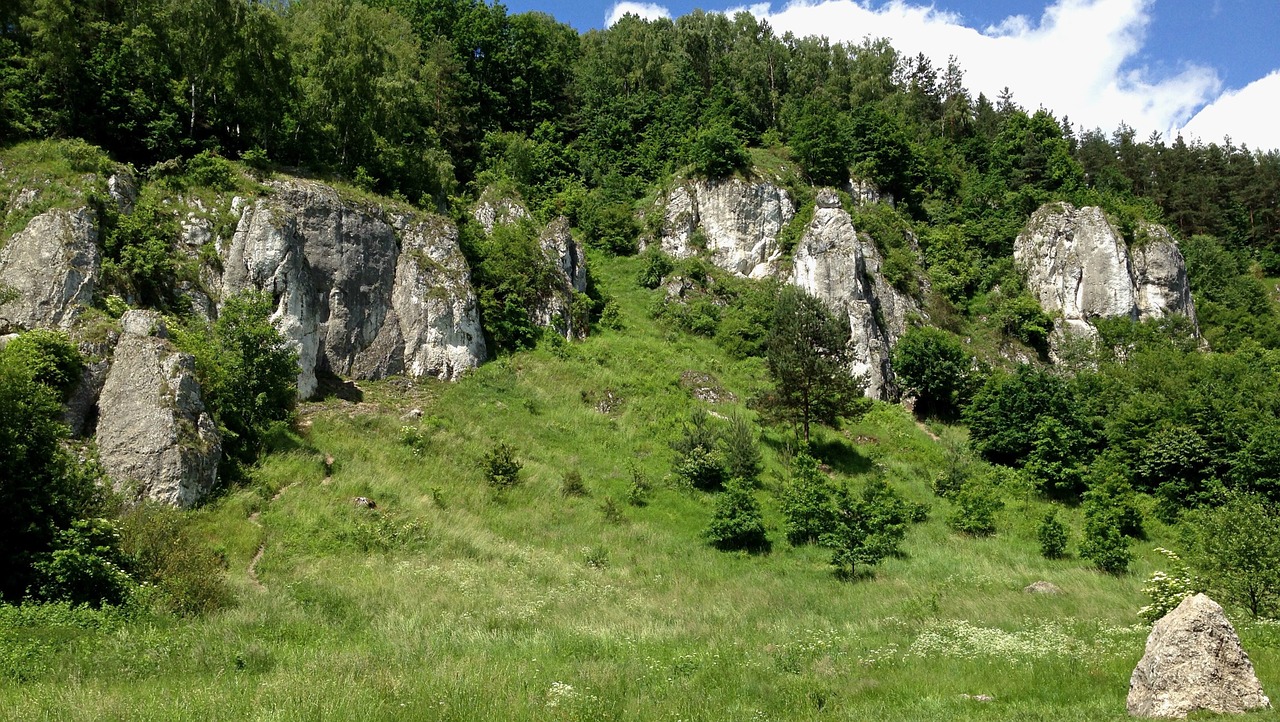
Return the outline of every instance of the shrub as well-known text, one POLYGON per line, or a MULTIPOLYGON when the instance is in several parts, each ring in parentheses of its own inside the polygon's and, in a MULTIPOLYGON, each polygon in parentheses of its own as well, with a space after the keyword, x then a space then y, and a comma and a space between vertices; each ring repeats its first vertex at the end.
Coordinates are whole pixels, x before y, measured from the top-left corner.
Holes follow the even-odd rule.
POLYGON ((962 405, 966 403, 972 359, 956 337, 945 331, 931 327, 916 327, 908 330, 899 341, 893 352, 894 370, 906 388, 917 397, 916 411, 923 416, 955 417, 962 405))
POLYGON ((1037 529, 1037 534, 1042 555, 1046 558, 1057 559, 1065 556, 1068 543, 1068 535, 1067 528, 1058 517, 1056 509, 1052 509, 1046 513, 1037 529))
POLYGON ((600 504, 600 510, 606 522, 613 525, 619 525, 625 522, 626 518, 621 507, 613 496, 606 496, 600 504))
POLYGON ((708 124, 697 133, 689 147, 689 156, 696 173, 710 180, 716 180, 732 175, 734 171, 749 166, 750 160, 742 139, 737 132, 729 123, 722 120, 708 124))
POLYGON ((662 284, 665 278, 674 268, 674 264, 669 256, 664 253, 658 245, 650 244, 641 255, 641 267, 637 274, 636 281, 642 288, 655 289, 662 284))
POLYGON ((118 216, 114 223, 104 224, 103 243, 103 275, 106 286, 126 296, 135 297, 145 305, 156 307, 166 307, 172 304, 175 284, 179 269, 175 247, 179 232, 177 219, 171 210, 160 207, 154 200, 144 199, 138 202, 132 214, 118 216))
POLYGON ((800 452, 793 458, 791 479, 783 487, 779 500, 780 510, 784 519, 784 532, 789 543, 795 546, 817 542, 833 528, 832 492, 815 459, 806 453, 800 452))
POLYGON ((187 161, 184 176, 187 185, 210 188, 216 190, 230 190, 234 188, 234 170, 230 162, 214 153, 206 150, 194 156, 187 161))
POLYGON ((125 570, 126 560, 120 549, 120 534, 110 520, 102 518, 73 520, 70 527, 57 533, 52 550, 40 555, 34 564, 37 579, 31 591, 33 598, 44 600, 61 600, 98 607, 104 604, 119 605, 125 601, 134 585, 134 581, 125 570))
POLYGON ((24 368, 34 381, 53 389, 65 402, 79 383, 84 366, 83 360, 77 348, 64 333, 43 329, 34 329, 21 334, 6 345, 3 352, 11 361, 24 368))
POLYGON ((1151 603, 1139 609, 1138 616, 1148 624, 1152 624, 1173 610, 1186 598, 1202 590, 1189 569, 1177 554, 1167 549, 1157 547, 1156 551, 1165 556, 1173 566, 1171 572, 1155 571, 1142 591, 1150 598, 1151 603))
POLYGON ((1190 561, 1208 588, 1225 601, 1245 608, 1255 617, 1280 614, 1280 513, 1262 497, 1256 494, 1230 493, 1221 506, 1193 512, 1185 529, 1190 561))
POLYGON ((963 484, 954 497, 955 507, 946 520, 949 527, 960 533, 972 536, 989 536, 996 532, 995 513, 1003 507, 1003 503, 989 483, 981 479, 971 479, 963 484))
POLYGON ((160 609, 185 616, 192 616, 210 612, 232 605, 234 597, 225 575, 226 564, 223 557, 190 532, 186 513, 166 505, 145 501, 120 516, 120 548, 128 556, 129 566, 138 582, 153 585, 158 592, 153 601, 160 609))
POLYGON ((751 485, 755 485, 763 468, 763 458, 759 448, 756 428, 746 417, 735 411, 729 416, 729 423, 722 440, 725 467, 728 477, 738 478, 751 485))
POLYGON ((1133 559, 1128 540, 1122 533, 1119 515, 1113 507, 1102 505, 1096 505, 1086 509, 1084 535, 1080 545, 1080 556, 1093 563, 1104 572, 1117 575, 1124 573, 1133 559))
POLYGON ((744 550, 754 552, 768 551, 769 544, 760 506, 748 484, 740 479, 733 479, 727 484, 723 493, 718 496, 710 524, 705 532, 705 536, 712 545, 721 550, 744 550))
POLYGON ((1047 351, 1048 338, 1053 328, 1053 321, 1042 309, 1038 301, 1026 292, 1006 299, 999 304, 994 315, 994 321, 1003 333, 1043 352, 1047 351))
POLYGON ((563 497, 569 497, 573 496, 580 497, 587 496, 589 492, 583 480, 580 472, 574 468, 565 472, 563 476, 561 485, 560 492, 563 497))
POLYGON ((518 459, 514 448, 505 442, 498 442, 492 446, 482 459, 480 466, 487 483, 497 491, 503 491, 514 487, 520 483, 520 473, 523 467, 522 462, 518 459))
POLYGON ((717 430, 711 425, 706 410, 697 406, 683 427, 681 436, 671 445, 676 452, 674 471, 676 476, 693 488, 710 491, 718 489, 723 485, 726 475, 724 460, 718 449, 720 436, 717 430))
POLYGON ((876 565, 886 557, 900 554, 901 543, 905 536, 907 520, 906 503, 881 479, 872 479, 864 489, 860 498, 854 497, 846 487, 838 487, 834 493, 834 507, 830 531, 822 536, 821 543, 832 549, 831 563, 840 577, 850 579, 858 577, 860 566, 876 565))
POLYGON ((628 504, 639 507, 647 505, 653 489, 653 485, 643 470, 633 462, 629 464, 631 481, 627 495, 628 504))

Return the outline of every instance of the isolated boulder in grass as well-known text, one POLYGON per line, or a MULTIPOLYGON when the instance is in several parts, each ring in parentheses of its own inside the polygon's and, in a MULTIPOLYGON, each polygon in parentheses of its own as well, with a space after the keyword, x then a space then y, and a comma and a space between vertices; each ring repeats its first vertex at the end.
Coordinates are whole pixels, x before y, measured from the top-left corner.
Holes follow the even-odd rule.
POLYGON ((1178 607, 1156 622, 1148 638, 1144 655, 1132 673, 1126 709, 1131 716, 1153 718, 1182 718, 1192 711, 1207 710, 1218 713, 1241 713, 1270 706, 1249 659, 1222 607, 1202 593, 1184 599, 1178 607))

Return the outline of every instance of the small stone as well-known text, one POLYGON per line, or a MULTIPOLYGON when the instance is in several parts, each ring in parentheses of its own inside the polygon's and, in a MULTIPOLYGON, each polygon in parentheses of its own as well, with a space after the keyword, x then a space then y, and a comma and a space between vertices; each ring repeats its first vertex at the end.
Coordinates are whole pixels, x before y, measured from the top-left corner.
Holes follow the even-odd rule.
POLYGON ((1204 594, 1197 594, 1183 600, 1179 606, 1155 623, 1147 641, 1144 655, 1132 673, 1126 711, 1132 716, 1152 718, 1182 718, 1196 710, 1237 714, 1270 706, 1247 654, 1243 649, 1234 629, 1220 606, 1204 594))
POLYGON ((1031 594, 1058 595, 1062 594, 1062 590, 1057 586, 1049 581, 1036 581, 1024 588, 1024 593, 1031 594))
POLYGON ((975 695, 965 694, 961 694, 961 699, 985 703, 993 702, 995 700, 994 696, 986 694, 979 694, 975 695))
POLYGON ((369 509, 377 509, 377 504, 373 500, 362 496, 360 496, 353 499, 354 504, 359 507, 369 509))
POLYGON ((410 410, 400 417, 402 421, 407 421, 421 419, 423 415, 423 410, 416 408, 410 410))

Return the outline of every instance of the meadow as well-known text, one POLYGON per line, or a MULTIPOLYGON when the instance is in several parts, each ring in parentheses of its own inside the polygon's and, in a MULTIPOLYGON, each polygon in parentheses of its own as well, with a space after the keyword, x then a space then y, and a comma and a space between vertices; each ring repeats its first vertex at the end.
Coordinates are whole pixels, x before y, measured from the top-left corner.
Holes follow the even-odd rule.
MULTIPOLYGON (((649 308, 661 294, 635 285, 640 258, 591 257, 598 284, 618 302, 621 325, 574 344, 551 343, 488 363, 455 385, 402 380, 332 385, 326 398, 301 405, 296 431, 253 471, 250 480, 190 514, 189 522, 223 553, 237 600, 232 607, 190 620, 129 609, 96 611, 56 605, 0 608, 0 720, 933 720, 938 719, 1125 720, 1124 698, 1148 631, 1137 616, 1145 580, 1166 562, 1153 548, 1173 544, 1170 531, 1152 518, 1127 575, 1099 573, 1075 554, 1083 518, 1078 509, 1063 508, 1073 536, 1069 557, 1051 561, 1040 556, 1035 527, 1049 504, 1025 490, 1005 488, 997 535, 979 539, 956 534, 943 523, 950 506, 930 486, 963 428, 919 424, 900 406, 877 404, 861 419, 818 431, 812 447, 835 481, 854 485, 880 474, 909 499, 930 505, 929 520, 910 526, 903 552, 852 583, 836 578, 824 549, 786 544, 773 494, 786 476, 795 433, 784 426, 763 429, 764 473, 759 491, 773 545, 768 554, 718 552, 703 540, 714 496, 672 483, 670 446, 694 407, 755 417, 745 403, 767 383, 760 359, 732 360, 708 339, 680 333, 652 320, 649 308), (500 493, 486 485, 478 461, 498 441, 510 444, 524 465, 519 486, 500 493), (1040 579, 1058 585, 1061 595, 1026 595, 1023 587, 1040 579), (568 473, 580 474, 586 494, 563 494, 568 473)), ((1280 691, 1280 625, 1232 616, 1267 691, 1280 691)), ((1280 719, 1268 711, 1246 719, 1280 719)))

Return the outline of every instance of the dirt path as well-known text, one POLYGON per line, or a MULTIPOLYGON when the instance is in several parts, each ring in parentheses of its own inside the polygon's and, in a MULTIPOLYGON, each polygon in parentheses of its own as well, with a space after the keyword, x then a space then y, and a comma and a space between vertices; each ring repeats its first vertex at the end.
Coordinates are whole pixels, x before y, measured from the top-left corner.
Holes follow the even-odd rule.
POLYGON ((936 442, 941 440, 940 437, 930 430, 924 422, 917 420, 916 424, 920 430, 924 432, 931 439, 936 442))
MULTIPOLYGON (((252 584, 259 589, 265 589, 256 572, 256 568, 265 553, 267 545, 265 539, 260 544, 255 554, 249 563, 247 569, 247 574, 252 584)), ((268 503, 274 503, 287 491, 301 482, 295 481, 279 489, 268 503)), ((255 511, 249 517, 249 521, 255 525, 261 527, 260 517, 261 511, 255 511)), ((327 475, 322 483, 328 483, 330 479, 327 475)))

